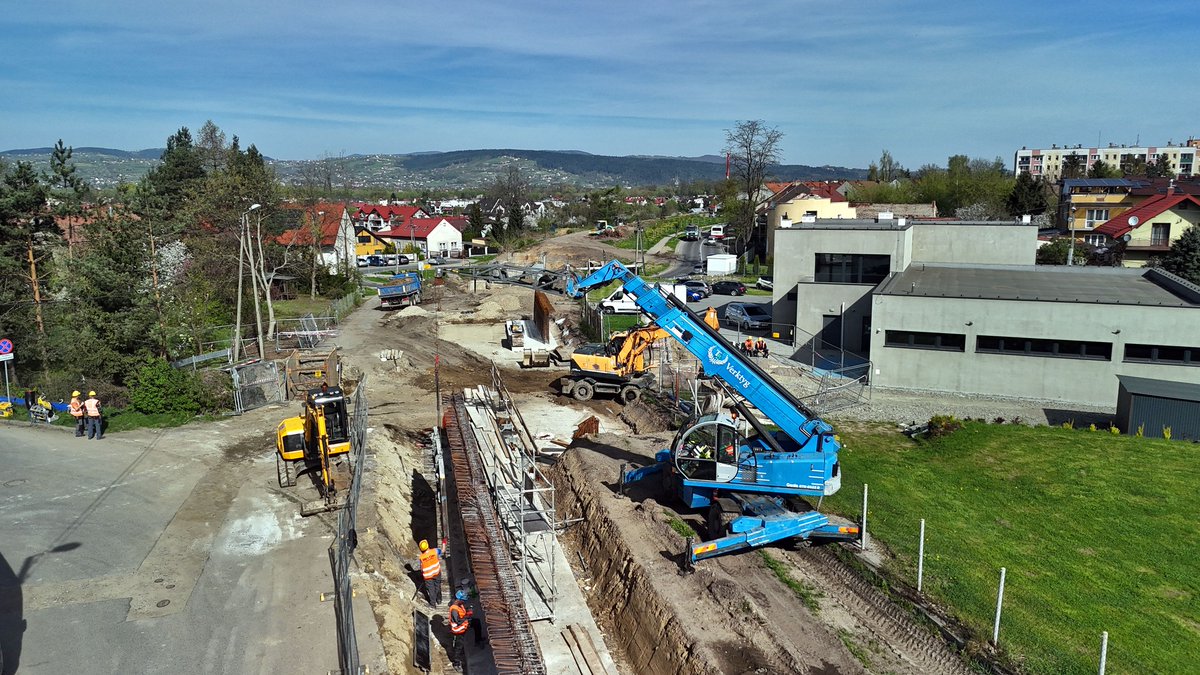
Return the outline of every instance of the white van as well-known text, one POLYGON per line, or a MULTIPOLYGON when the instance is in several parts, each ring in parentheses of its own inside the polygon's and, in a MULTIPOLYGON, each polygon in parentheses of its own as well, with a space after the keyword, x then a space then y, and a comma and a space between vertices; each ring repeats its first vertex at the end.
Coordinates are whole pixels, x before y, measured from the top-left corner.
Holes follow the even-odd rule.
POLYGON ((709 238, 716 240, 720 240, 724 239, 725 235, 724 226, 723 224, 712 225, 709 231, 709 238))
POLYGON ((603 313, 628 314, 637 314, 640 310, 636 304, 621 288, 617 288, 607 297, 597 302, 598 306, 603 313))

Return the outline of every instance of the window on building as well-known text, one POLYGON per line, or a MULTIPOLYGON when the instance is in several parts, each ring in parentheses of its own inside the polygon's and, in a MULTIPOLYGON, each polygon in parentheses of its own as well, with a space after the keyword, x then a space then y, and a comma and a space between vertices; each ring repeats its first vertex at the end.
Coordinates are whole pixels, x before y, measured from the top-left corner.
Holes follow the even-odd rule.
POLYGON ((1088 244, 1095 246, 1103 246, 1108 243, 1108 239, 1107 235, 1097 234, 1084 235, 1084 241, 1088 244))
POLYGON ((890 255, 816 253, 815 281, 829 283, 876 284, 886 278, 890 270, 890 255))
POLYGON ((1170 244, 1170 223, 1153 223, 1151 233, 1151 245, 1160 246, 1166 246, 1170 244))
POLYGON ((1109 220, 1109 209, 1088 209, 1086 213, 1085 224, 1084 223, 1085 228, 1090 229, 1109 220))
POLYGON ((895 347, 939 350, 965 352, 965 334, 951 334, 911 331, 887 330, 885 334, 885 347, 895 347))
POLYGON ((1172 365, 1185 365, 1200 366, 1200 347, 1186 347, 1144 344, 1126 344, 1124 355, 1124 362, 1158 363, 1172 365))
POLYGON ((978 336, 975 352, 1063 358, 1074 358, 1111 361, 1112 343, 999 336, 978 336))

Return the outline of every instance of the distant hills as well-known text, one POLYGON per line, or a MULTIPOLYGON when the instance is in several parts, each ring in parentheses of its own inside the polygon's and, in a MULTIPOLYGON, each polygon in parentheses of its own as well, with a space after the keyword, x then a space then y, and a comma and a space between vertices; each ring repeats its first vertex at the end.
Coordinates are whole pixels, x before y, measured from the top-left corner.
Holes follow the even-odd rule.
MULTIPOLYGON (((614 186, 634 187, 719 179, 724 176, 724 156, 713 155, 691 158, 682 157, 593 155, 585 152, 502 149, 380 155, 351 155, 321 160, 269 160, 285 183, 299 183, 305 164, 324 161, 337 163, 337 174, 348 178, 354 187, 371 187, 401 190, 482 188, 492 183, 510 162, 517 161, 535 187, 567 185, 590 189, 614 186)), ((95 187, 104 188, 138 180, 159 161, 163 149, 129 151, 94 147, 75 147, 73 156, 79 175, 95 187)), ((779 165, 772 170, 770 177, 779 180, 865 179, 866 170, 833 166, 779 165)), ((48 170, 51 147, 2 151, 0 157, 8 161, 29 161, 42 170, 48 170)))

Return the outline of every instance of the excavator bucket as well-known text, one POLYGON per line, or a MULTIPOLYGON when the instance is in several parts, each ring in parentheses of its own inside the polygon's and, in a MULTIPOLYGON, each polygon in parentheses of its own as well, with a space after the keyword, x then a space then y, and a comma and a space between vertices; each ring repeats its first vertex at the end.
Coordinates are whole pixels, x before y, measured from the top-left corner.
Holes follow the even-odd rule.
POLYGON ((303 517, 307 517, 323 513, 337 511, 345 507, 347 500, 345 492, 334 495, 330 500, 321 499, 305 502, 301 504, 300 512, 303 517))

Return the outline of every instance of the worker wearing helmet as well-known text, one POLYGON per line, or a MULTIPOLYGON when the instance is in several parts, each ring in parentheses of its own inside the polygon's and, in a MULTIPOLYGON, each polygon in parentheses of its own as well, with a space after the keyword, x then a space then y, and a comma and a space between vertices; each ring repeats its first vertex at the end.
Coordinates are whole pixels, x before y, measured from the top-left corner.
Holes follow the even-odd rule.
POLYGON ((69 411, 75 422, 75 437, 83 437, 85 428, 84 406, 80 400, 81 392, 76 390, 71 393, 72 397, 68 405, 69 411))
POLYGON ((430 547, 428 541, 423 539, 419 542, 421 571, 426 585, 427 597, 431 607, 436 608, 441 602, 441 587, 440 578, 441 566, 439 549, 430 547))
POLYGON ((703 322, 715 330, 719 330, 720 325, 716 309, 710 306, 706 310, 703 322))
POLYGON ((467 606, 468 594, 463 589, 456 592, 454 600, 449 604, 448 619, 449 630, 454 637, 453 653, 457 653, 459 644, 458 640, 460 636, 465 635, 469 628, 474 627, 475 631, 475 644, 479 645, 486 641, 479 619, 474 618, 474 612, 467 606))
POLYGON ((98 440, 103 439, 103 427, 102 410, 100 402, 97 398, 95 391, 88 391, 88 398, 83 403, 86 418, 87 436, 89 440, 94 438, 98 440))

